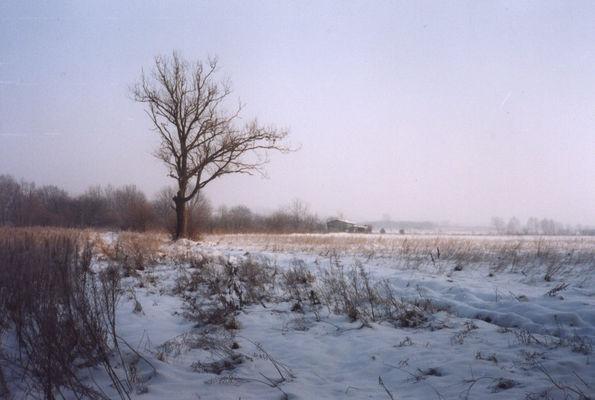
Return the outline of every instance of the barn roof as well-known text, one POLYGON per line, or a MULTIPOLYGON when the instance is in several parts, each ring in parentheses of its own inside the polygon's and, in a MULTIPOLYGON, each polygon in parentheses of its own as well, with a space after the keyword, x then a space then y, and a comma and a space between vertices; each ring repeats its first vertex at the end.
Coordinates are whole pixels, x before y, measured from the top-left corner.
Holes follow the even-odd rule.
POLYGON ((327 220, 327 223, 332 222, 340 222, 354 225, 358 225, 354 222, 342 219, 336 218, 331 218, 327 220))

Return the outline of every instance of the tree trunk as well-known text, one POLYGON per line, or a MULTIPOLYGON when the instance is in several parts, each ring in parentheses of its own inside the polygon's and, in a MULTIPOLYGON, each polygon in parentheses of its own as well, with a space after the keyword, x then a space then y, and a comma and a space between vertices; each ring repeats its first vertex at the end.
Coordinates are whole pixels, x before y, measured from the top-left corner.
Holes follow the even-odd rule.
POLYGON ((187 215, 186 202, 181 198, 175 196, 176 218, 176 228, 175 239, 186 238, 187 236, 187 215))

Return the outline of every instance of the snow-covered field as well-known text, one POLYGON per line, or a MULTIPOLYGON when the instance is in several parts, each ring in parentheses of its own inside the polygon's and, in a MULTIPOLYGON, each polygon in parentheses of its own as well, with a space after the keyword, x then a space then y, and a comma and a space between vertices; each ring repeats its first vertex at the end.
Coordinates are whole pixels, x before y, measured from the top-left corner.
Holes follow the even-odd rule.
MULTIPOLYGON (((281 271, 301 263, 317 275, 337 262, 347 268, 356 263, 369 272, 373 281, 388 280, 400 298, 429 300, 441 309, 417 327, 400 327, 387 321, 371 322, 353 321, 324 307, 316 312, 306 310, 291 312, 292 302, 272 301, 251 305, 238 312, 239 329, 233 330, 201 326, 187 320, 183 315, 184 303, 171 290, 185 265, 163 264, 142 272, 151 279, 131 278, 127 281, 143 311, 134 313, 135 300, 130 296, 120 304, 118 326, 129 343, 136 343, 156 369, 156 374, 146 380, 144 398, 215 399, 281 398, 286 393, 289 398, 393 398, 397 399, 456 398, 574 398, 595 394, 595 368, 592 361, 592 343, 595 338, 595 246, 592 238, 566 238, 524 239, 523 246, 532 246, 539 240, 542 247, 553 246, 567 258, 570 250, 587 256, 575 263, 569 262, 546 282, 545 277, 547 266, 533 265, 510 266, 484 265, 483 261, 457 266, 445 249, 422 255, 425 260, 414 262, 399 254, 404 238, 399 237, 400 248, 388 238, 356 235, 301 235, 273 236, 207 236, 202 243, 185 242, 166 246, 166 253, 188 253, 234 263, 247 257, 264 257, 281 271), (212 373, 196 367, 230 358, 230 354, 243 361, 212 373), (569 285, 556 293, 547 293, 562 284, 569 285), (162 353, 164 343, 172 348, 162 353), (152 282, 139 286, 141 280, 152 282)), ((471 241, 489 250, 500 242, 520 243, 518 238, 434 237, 421 240, 453 246, 471 241)))
MULTIPOLYGON (((156 257, 148 266, 122 281, 124 292, 117 310, 117 326, 121 337, 139 352, 125 355, 134 359, 134 398, 147 399, 565 399, 595 398, 595 368, 592 347, 595 337, 595 237, 490 237, 338 235, 241 235, 207 236, 201 241, 160 242, 156 257), (220 321, 212 311, 223 304, 236 308, 220 321), (345 312, 347 298, 356 300, 352 312, 345 312), (241 279, 238 271, 245 267, 252 272, 241 279), (292 281, 288 271, 302 274, 292 281)), ((92 375, 109 392, 109 382, 98 369, 92 375)), ((99 251, 94 264, 98 269, 108 264, 108 258, 99 251)), ((118 241, 116 234, 102 234, 105 248, 118 241)))

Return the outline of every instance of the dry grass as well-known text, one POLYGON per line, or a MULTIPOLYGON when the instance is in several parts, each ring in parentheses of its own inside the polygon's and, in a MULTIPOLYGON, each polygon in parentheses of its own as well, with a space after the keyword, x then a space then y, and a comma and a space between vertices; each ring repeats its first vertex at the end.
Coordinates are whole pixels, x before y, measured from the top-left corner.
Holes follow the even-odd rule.
POLYGON ((99 235, 95 236, 94 241, 95 247, 99 254, 107 258, 108 260, 120 263, 127 274, 132 275, 139 270, 141 271, 148 267, 157 263, 164 255, 161 250, 162 245, 167 241, 166 235, 155 233, 122 232, 118 234, 116 239, 110 242, 107 241, 99 235))
MULTIPOLYGON (((108 268, 98 273, 91 271, 92 246, 86 233, 72 230, 39 228, 13 229, 0 229, 0 313, 4 330, 14 336, 18 349, 0 346, 0 372, 7 369, 20 375, 19 384, 26 386, 20 389, 34 397, 41 396, 47 399, 63 397, 65 392, 73 393, 77 398, 103 399, 107 397, 101 388, 84 382, 79 376, 79 368, 101 365, 112 381, 121 398, 128 398, 128 388, 119 378, 111 365, 112 349, 118 347, 115 328, 115 308, 118 300, 120 276, 117 268, 108 268)), ((9 387, 0 387, 5 394, 9 387)))
POLYGON ((398 260, 406 267, 416 267, 426 264, 438 266, 447 262, 461 268, 465 265, 478 264, 489 266, 492 270, 497 271, 508 268, 523 271, 534 266, 545 267, 545 279, 548 280, 569 266, 595 267, 595 237, 587 236, 475 236, 431 235, 299 234, 282 235, 277 234, 247 234, 243 235, 210 235, 204 239, 208 242, 221 246, 275 252, 297 252, 315 254, 323 256, 342 255, 354 255, 372 258, 389 258, 398 260))
POLYGON ((290 268, 280 273, 268 257, 247 256, 232 260, 214 257, 203 259, 198 268, 180 268, 174 292, 184 300, 186 317, 203 325, 220 325, 230 329, 236 329, 235 315, 247 306, 259 304, 266 308, 265 303, 290 302, 292 312, 304 313, 312 312, 319 321, 322 306, 333 313, 347 316, 352 321, 360 321, 364 327, 373 322, 386 321, 400 327, 418 327, 425 323, 428 315, 440 310, 436 305, 423 297, 411 299, 400 297, 396 288, 387 281, 373 279, 360 262, 348 267, 343 266, 339 258, 334 258, 332 265, 328 269, 322 270, 320 276, 312 273, 302 260, 294 259, 290 268))
POLYGON ((322 271, 319 284, 315 287, 322 306, 327 307, 329 311, 347 316, 351 321, 360 321, 364 326, 368 326, 370 322, 377 322, 386 321, 396 326, 403 327, 420 327, 426 322, 429 315, 442 310, 428 299, 423 297, 411 299, 398 296, 398 289, 385 280, 373 280, 368 272, 360 263, 347 267, 343 266, 339 260, 335 260, 329 269, 322 271))
POLYGON ((174 289, 174 294, 180 295, 185 302, 185 314, 189 319, 205 325, 222 325, 228 329, 237 329, 238 325, 235 317, 238 311, 249 305, 260 304, 270 300, 273 295, 277 273, 277 269, 268 258, 260 258, 246 257, 235 263, 220 257, 205 257, 201 258, 199 264, 190 269, 181 268, 174 289))

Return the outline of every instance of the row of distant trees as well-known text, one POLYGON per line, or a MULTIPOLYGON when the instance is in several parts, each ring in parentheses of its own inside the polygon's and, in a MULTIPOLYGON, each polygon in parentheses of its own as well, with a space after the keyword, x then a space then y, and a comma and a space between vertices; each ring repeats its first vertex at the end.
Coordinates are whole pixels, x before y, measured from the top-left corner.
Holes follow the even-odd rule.
MULTIPOLYGON (((165 231, 175 234, 176 224, 176 212, 172 205, 176 192, 173 188, 165 188, 151 200, 134 185, 119 187, 108 187, 95 186, 78 196, 73 196, 64 190, 54 185, 38 186, 31 182, 19 181, 8 175, 0 175, 0 226, 55 226, 85 228, 99 228, 142 231, 153 230, 165 231)), ((303 201, 295 200, 289 205, 267 215, 259 214, 242 205, 228 208, 224 206, 215 209, 203 195, 193 198, 188 207, 188 236, 195 236, 201 232, 267 232, 276 233, 299 232, 320 232, 325 230, 325 225, 309 208, 303 201)))
MULTIPOLYGON (((172 203, 176 193, 175 188, 165 188, 152 199, 148 199, 146 195, 134 185, 119 187, 93 186, 77 197, 54 185, 38 186, 31 182, 19 181, 8 175, 0 175, 0 226, 53 226, 87 228, 98 228, 141 231, 156 230, 176 234, 176 213, 172 203)), ((273 233, 316 232, 326 232, 325 224, 303 201, 295 200, 288 205, 266 215, 254 212, 244 205, 214 208, 205 196, 200 195, 192 199, 188 206, 188 235, 195 238, 200 232, 215 233, 234 233, 267 232, 273 233)), ((492 228, 499 234, 561 235, 570 234, 595 234, 593 230, 567 226, 550 219, 529 218, 524 225, 516 216, 507 221, 499 217, 494 217, 491 222, 492 228)))
POLYGON ((506 222, 502 217, 493 217, 491 221, 491 226, 498 234, 519 235, 564 235, 581 233, 586 234, 592 234, 590 230, 579 227, 568 226, 553 220, 545 218, 541 219, 533 217, 528 218, 524 225, 516 216, 511 218, 506 222))

